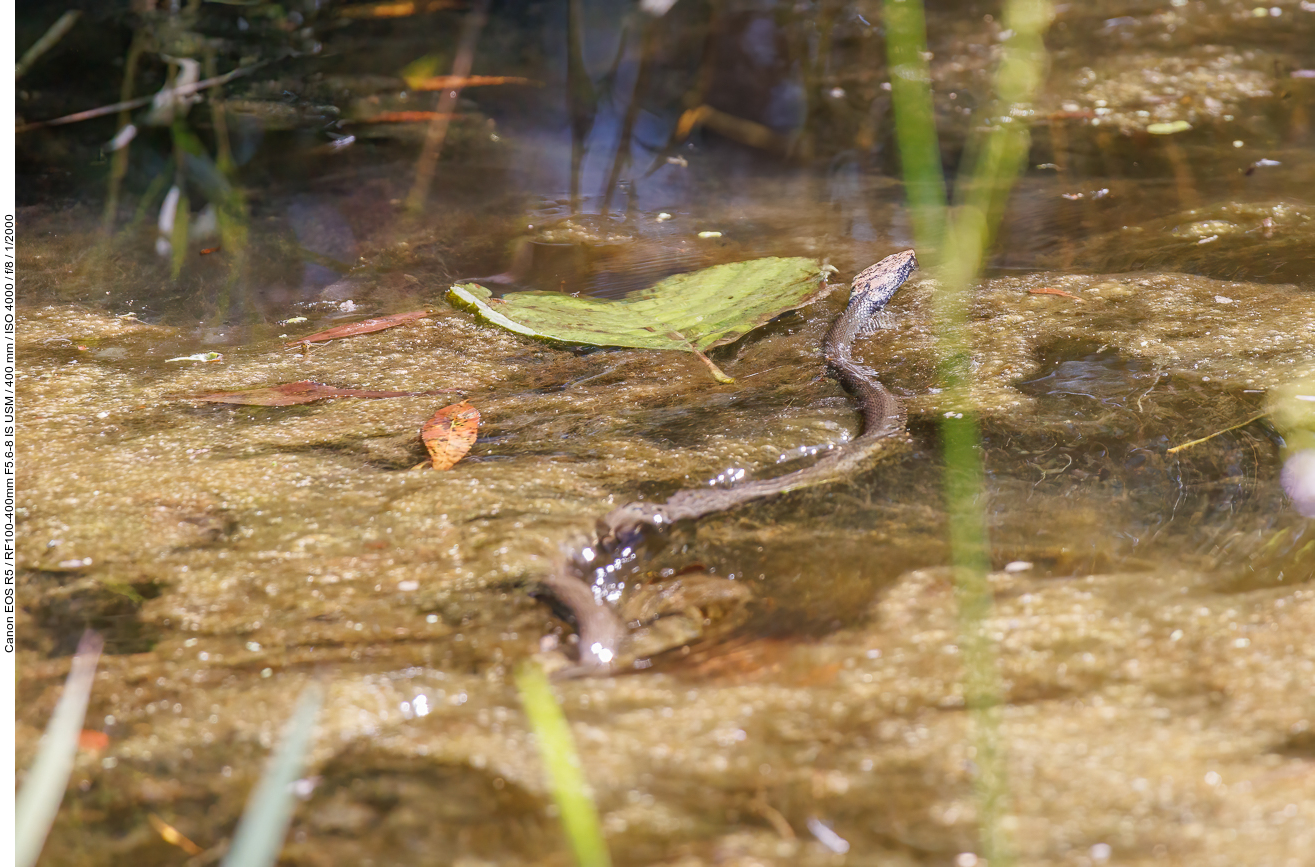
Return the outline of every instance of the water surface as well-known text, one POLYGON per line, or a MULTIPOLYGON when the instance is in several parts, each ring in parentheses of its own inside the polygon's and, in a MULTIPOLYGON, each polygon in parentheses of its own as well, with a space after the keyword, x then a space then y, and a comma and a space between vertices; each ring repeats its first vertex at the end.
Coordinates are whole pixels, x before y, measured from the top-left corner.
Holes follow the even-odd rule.
MULTIPOLYGON (((448 64, 461 12, 364 22, 301 10, 293 27, 253 30, 307 52, 226 89, 233 185, 242 192, 246 245, 191 238, 178 271, 155 248, 171 143, 150 130, 133 144, 112 243, 100 235, 104 167, 86 168, 114 123, 37 130, 22 140, 19 767, 28 765, 83 627, 107 637, 86 727, 110 735, 107 748, 83 752, 42 864, 177 864, 187 858, 149 825, 157 813, 216 859, 302 686, 322 678, 329 693, 284 863, 570 863, 508 671, 521 660, 569 657, 573 626, 535 590, 562 550, 617 504, 705 483, 729 472, 773 474, 853 435, 859 421, 845 392, 821 374, 820 343, 843 291, 712 353, 737 382, 720 386, 687 354, 555 348, 479 324, 442 300, 453 279, 503 274, 502 292, 537 287, 615 296, 669 271, 765 255, 812 256, 835 266, 840 280, 913 242, 898 177, 876 5, 706 8, 680 3, 657 26, 617 185, 609 182, 639 73, 640 19, 588 6, 583 59, 598 99, 573 187, 564 5, 494 8, 473 71, 544 83, 465 89, 423 213, 405 212, 423 125, 361 122, 381 110, 434 110, 397 78, 402 65, 436 49, 448 64), (355 389, 461 389, 485 419, 472 454, 445 474, 426 470, 418 432, 442 396, 255 408, 204 404, 189 395, 307 379, 355 389), (424 307, 435 315, 406 327, 300 351, 285 342, 349 320, 424 307), (689 99, 757 125, 758 139, 709 118, 684 141, 672 137, 689 99), (170 361, 209 351, 218 362, 170 361)), ((970 334, 987 482, 985 497, 1009 787, 1008 826, 1023 864, 1305 864, 1315 846, 1315 529, 1279 484, 1283 459, 1315 425, 1279 425, 1278 394, 1305 395, 1315 356, 1312 94, 1312 11, 1175 3, 1163 11, 1099 4, 1061 9, 1051 34, 1052 74, 1033 118, 1033 149, 971 313, 970 334), (1170 447, 1233 428, 1182 452, 1170 447)), ((753 587, 752 613, 741 625, 633 674, 558 684, 617 864, 971 864, 979 830, 941 493, 932 274, 922 273, 894 301, 892 326, 861 343, 860 355, 909 406, 911 448, 862 475, 680 526, 633 565, 636 580, 697 568, 753 587)), ((937 108, 951 178, 1001 32, 987 5, 928 10, 937 108)), ((57 54, 28 80, 28 120, 87 107, 59 103, 57 54)), ((208 6, 188 28, 241 42, 243 7, 208 6)), ((188 115, 212 163, 221 157, 208 104, 188 115)), ((141 92, 163 85, 159 59, 143 66, 141 92)), ((199 224, 207 191, 192 176, 189 203, 199 224)))

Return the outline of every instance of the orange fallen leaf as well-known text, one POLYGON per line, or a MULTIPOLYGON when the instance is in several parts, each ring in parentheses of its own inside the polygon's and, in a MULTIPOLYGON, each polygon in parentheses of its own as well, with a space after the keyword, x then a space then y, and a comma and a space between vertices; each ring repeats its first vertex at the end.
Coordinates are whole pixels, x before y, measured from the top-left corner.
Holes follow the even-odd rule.
POLYGON ((406 17, 425 12, 430 12, 461 7, 459 0, 428 0, 428 2, 410 2, 403 0, 400 2, 386 2, 348 6, 338 10, 339 15, 349 18, 385 18, 406 17))
POLYGON ((147 815, 149 822, 165 841, 182 849, 189 855, 195 856, 201 854, 204 850, 155 813, 151 813, 147 815))
POLYGON ((537 86, 543 86, 541 82, 527 78, 511 76, 496 76, 474 75, 465 76, 449 75, 440 75, 411 82, 411 89, 415 91, 435 91, 497 85, 514 84, 537 86))
POLYGON ((336 327, 288 342, 284 345, 289 346, 356 336, 383 330, 432 316, 432 311, 420 310, 369 319, 336 327))
POLYGON ((430 455, 433 468, 437 470, 448 470, 467 453, 477 438, 480 412, 466 400, 441 409, 424 424, 420 435, 430 455))
POLYGON ((331 398, 341 398, 380 399, 398 397, 431 395, 454 392, 460 389, 439 389, 420 392, 380 391, 340 388, 311 381, 300 381, 247 390, 221 392, 195 395, 191 399, 209 402, 261 406, 291 406, 331 398))
POLYGON ((83 729, 79 732, 78 743, 79 749, 88 752, 97 753, 102 751, 109 745, 110 739, 106 733, 100 731, 83 729))
POLYGON ((1029 294, 1040 294, 1061 296, 1073 299, 1078 301, 1085 302, 1085 299, 1066 291, 1049 287, 1040 287, 1027 290, 1029 294))

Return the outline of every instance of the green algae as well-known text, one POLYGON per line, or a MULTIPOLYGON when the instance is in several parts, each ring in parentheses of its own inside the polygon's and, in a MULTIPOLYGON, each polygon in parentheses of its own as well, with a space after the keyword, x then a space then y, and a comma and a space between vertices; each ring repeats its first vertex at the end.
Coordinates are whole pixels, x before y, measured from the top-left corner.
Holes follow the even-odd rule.
MULTIPOLYGON (((480 327, 453 311, 422 325, 296 354, 276 341, 225 351, 225 363, 182 368, 162 361, 192 345, 186 333, 60 306, 25 311, 20 565, 48 580, 24 585, 25 718, 39 719, 61 658, 41 663, 96 588, 128 604, 107 621, 151 638, 104 660, 108 681, 92 697, 92 715, 112 736, 110 752, 78 760, 88 802, 130 828, 133 805, 171 791, 171 823, 205 847, 219 843, 200 804, 214 798, 231 817, 311 669, 333 671, 312 763, 327 779, 296 819, 286 858, 314 861, 318 834, 346 834, 358 854, 398 851, 414 836, 454 847, 473 812, 372 828, 389 803, 467 801, 519 817, 514 839, 473 830, 474 852, 524 863, 557 838, 508 677, 509 664, 569 640, 570 630, 525 593, 563 544, 618 501, 706 481, 733 466, 760 473, 848 435, 858 420, 834 383, 813 380, 831 304, 720 359, 742 384, 711 387, 692 358, 624 350, 578 356, 480 327), (484 439, 450 474, 409 472, 422 455, 417 433, 433 402, 422 397, 283 408, 197 406, 185 394, 302 377, 394 391, 462 386, 485 415, 484 439), (88 340, 123 357, 87 357, 88 340)), ((1249 392, 1276 386, 1310 352, 1311 312, 1302 289, 1174 275, 1038 275, 989 281, 977 295, 971 327, 995 514, 992 565, 1031 564, 997 576, 996 624, 1009 700, 1005 730, 1025 861, 1112 839, 1134 850, 1242 852, 1262 837, 1170 825, 1161 792, 1191 810, 1282 812, 1292 797, 1284 749, 1313 711, 1288 697, 1311 663, 1298 636, 1311 627, 1307 583, 1231 580, 1265 542, 1276 556, 1305 544, 1283 509, 1275 453, 1255 427, 1168 462, 1165 447, 1255 410, 1249 392), (1051 809, 1033 790, 1096 804, 1070 833, 1043 831, 1051 809), (1253 787, 1224 799, 1202 780, 1209 769, 1253 787), (1157 750, 1141 750, 1116 731, 1163 731, 1157 750), (1087 771, 1078 742, 1123 770, 1087 771), (1095 389, 1090 397, 1066 393, 1077 377, 1095 389), (1224 527, 1208 518, 1225 502, 1233 515, 1224 527), (1027 293, 1046 285, 1088 300, 1027 293)), ((952 602, 933 567, 942 559, 934 466, 917 450, 909 461, 827 491, 803 492, 691 527, 645 570, 697 563, 751 584, 760 602, 727 656, 707 648, 671 671, 562 687, 614 851, 658 854, 673 836, 703 854, 722 847, 819 864, 825 850, 775 832, 764 803, 797 832, 820 814, 846 839, 891 859, 953 856, 973 839, 953 641, 952 602)), ((861 356, 906 396, 917 441, 936 412, 923 280, 898 302, 898 324, 860 345, 861 356)), ((71 826, 61 817, 49 858, 67 860, 71 826)), ((1268 836, 1265 845, 1280 853, 1295 837, 1268 836)))
MULTIPOLYGON (((171 284, 164 266, 130 250, 94 261, 64 211, 23 209, 21 329, 19 762, 26 765, 67 670, 71 639, 88 622, 109 635, 87 725, 111 735, 107 751, 81 754, 45 863, 179 863, 143 817, 155 810, 217 857, 298 693, 327 675, 324 722, 284 857, 287 863, 566 863, 567 850, 507 671, 523 658, 569 656, 571 627, 530 593, 565 545, 615 504, 709 482, 729 471, 775 472, 849 436, 857 422, 849 400, 820 373, 819 343, 836 302, 768 326, 713 354, 739 383, 713 386, 689 357, 617 350, 577 356, 474 325, 464 314, 299 355, 282 349, 276 321, 304 311, 332 326, 333 307, 290 307, 300 255, 285 230, 249 295, 221 308, 203 280, 171 284), (417 435, 431 402, 261 409, 197 406, 186 395, 305 378, 365 389, 466 388, 486 418, 480 443, 445 479, 408 470, 424 457, 417 435), (181 369, 167 358, 212 351, 225 360, 181 369), (120 320, 134 298, 153 323, 120 320)), ((1003 818, 1028 865, 1304 863, 1315 821, 1311 798, 1311 523, 1295 514, 1277 481, 1282 446, 1303 436, 1304 414, 1240 423, 1282 402, 1312 355, 1307 150, 1309 90, 1288 72, 1307 65, 1309 25, 1295 3, 1189 4, 1146 9, 1072 4, 1059 10, 1049 41, 1056 72, 1030 114, 1037 164, 1001 264, 1040 272, 989 279, 975 295, 969 334, 982 422, 994 611, 986 627, 1000 647, 1012 812, 1003 818), (1167 448, 1230 427, 1225 434, 1173 456, 1167 448), (1193 126, 1171 137, 1147 134, 1158 123, 1193 126)), ((632 572, 646 580, 695 566, 755 588, 749 622, 655 671, 559 688, 618 861, 660 864, 942 864, 968 860, 978 836, 955 612, 938 490, 935 374, 925 281, 905 290, 894 323, 860 349, 910 407, 913 448, 904 459, 824 490, 801 492, 681 528, 632 572), (807 833, 817 821, 851 844, 843 858, 807 833)), ((750 255, 829 257, 847 276, 908 240, 890 149, 878 22, 862 4, 817 20, 818 49, 861 61, 817 66, 797 154, 834 158, 825 175, 777 170, 762 185, 691 152, 691 188, 719 208, 674 219, 735 234, 750 255)), ((390 311, 412 309, 503 248, 515 230, 474 212, 364 238, 352 292, 390 311)), ((934 110, 951 159, 984 116, 1004 22, 949 5, 929 12, 934 110)), ((283 78, 234 106, 273 128, 321 125, 320 100, 371 115, 396 84, 374 75, 283 78), (307 101, 291 107, 279 95, 304 86, 307 101)), ((485 204, 497 167, 554 160, 471 112, 476 122, 453 130, 483 171, 448 173, 449 184, 485 204)), ((335 204, 386 215, 387 179, 341 174, 335 204)))

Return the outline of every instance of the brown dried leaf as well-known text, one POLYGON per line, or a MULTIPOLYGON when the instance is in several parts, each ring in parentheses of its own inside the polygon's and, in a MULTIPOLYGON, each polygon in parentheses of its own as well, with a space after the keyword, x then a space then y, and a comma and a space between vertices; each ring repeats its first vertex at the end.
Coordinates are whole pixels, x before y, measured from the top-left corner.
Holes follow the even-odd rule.
POLYGON ((383 330, 432 316, 432 311, 420 310, 369 319, 354 323, 346 324, 291 341, 284 345, 289 346, 356 336, 383 330))
POLYGON ((290 383, 247 390, 196 395, 192 399, 209 402, 261 406, 286 406, 303 404, 325 399, 342 397, 371 399, 431 395, 459 391, 459 389, 441 389, 419 392, 377 391, 335 387, 311 381, 299 381, 290 383))
POLYGON ((448 470, 467 453, 477 438, 480 412, 466 400, 441 409, 424 424, 420 435, 431 457, 433 469, 448 470))

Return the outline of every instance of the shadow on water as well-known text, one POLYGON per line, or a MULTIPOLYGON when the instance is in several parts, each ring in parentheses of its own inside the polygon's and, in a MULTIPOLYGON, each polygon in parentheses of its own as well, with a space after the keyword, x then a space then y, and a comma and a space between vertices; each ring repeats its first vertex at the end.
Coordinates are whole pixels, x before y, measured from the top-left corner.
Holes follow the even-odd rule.
POLYGON ((142 621, 138 613, 145 602, 159 596, 165 587, 153 582, 79 581, 77 572, 29 572, 24 576, 26 585, 40 601, 31 608, 33 623, 38 629, 37 635, 24 635, 24 645, 57 658, 72 655, 77 648, 77 641, 72 639, 81 630, 92 629, 105 637, 105 653, 118 654, 144 653, 151 650, 159 636, 159 629, 142 621))

